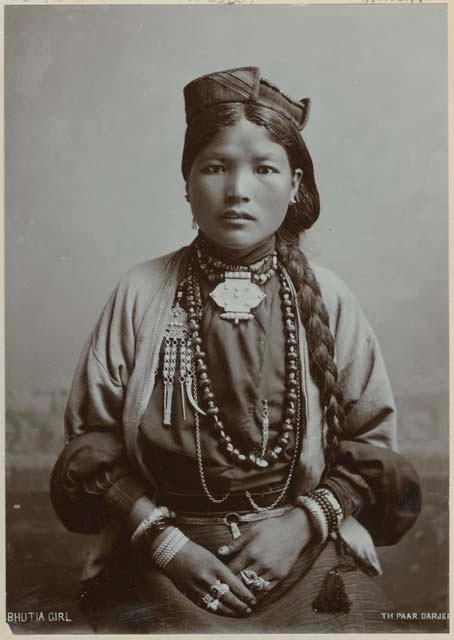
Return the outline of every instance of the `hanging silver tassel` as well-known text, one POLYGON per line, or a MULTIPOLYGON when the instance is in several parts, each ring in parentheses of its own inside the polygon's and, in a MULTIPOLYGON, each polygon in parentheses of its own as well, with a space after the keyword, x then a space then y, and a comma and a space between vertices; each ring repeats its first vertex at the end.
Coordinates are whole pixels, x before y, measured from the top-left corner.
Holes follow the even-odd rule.
MULTIPOLYGON (((182 355, 181 350, 189 336, 187 325, 187 314, 178 302, 172 308, 171 317, 164 336, 163 378, 164 384, 164 399, 163 424, 170 426, 172 421, 172 405, 175 373, 178 356, 180 360, 180 369, 181 369, 182 355)), ((184 407, 183 409, 183 415, 185 415, 184 407)), ((181 380, 181 371, 180 372, 180 382, 181 380)))
POLYGON ((192 343, 188 328, 188 317, 186 312, 177 302, 172 309, 171 317, 164 336, 164 349, 162 373, 164 385, 163 412, 163 424, 168 426, 172 425, 172 406, 176 367, 179 361, 179 372, 178 381, 180 385, 182 416, 186 421, 186 396, 193 409, 203 415, 207 414, 200 408, 194 398, 192 391, 193 380, 192 369, 192 343))
POLYGON ((174 377, 176 366, 178 339, 174 338, 173 339, 165 338, 164 365, 164 411, 163 424, 170 426, 171 424, 172 403, 174 382, 174 377))

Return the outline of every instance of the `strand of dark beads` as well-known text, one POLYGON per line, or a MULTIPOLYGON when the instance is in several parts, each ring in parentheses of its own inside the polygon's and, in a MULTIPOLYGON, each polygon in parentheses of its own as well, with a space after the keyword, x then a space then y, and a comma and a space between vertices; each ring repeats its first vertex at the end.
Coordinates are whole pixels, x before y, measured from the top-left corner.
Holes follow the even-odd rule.
POLYGON ((300 392, 298 382, 298 355, 296 333, 295 308, 291 290, 282 271, 279 271, 284 325, 286 336, 286 387, 284 420, 282 426, 273 446, 268 448, 263 457, 253 451, 246 453, 235 447, 230 436, 226 433, 211 385, 206 362, 206 354, 203 350, 200 332, 200 323, 202 316, 202 304, 199 284, 191 266, 187 284, 187 297, 189 325, 194 353, 194 358, 197 384, 200 389, 206 407, 206 412, 212 421, 214 433, 219 445, 226 455, 243 466, 265 468, 271 465, 281 457, 288 460, 287 446, 294 428, 300 392))
POLYGON ((257 262, 250 265, 230 265, 223 262, 222 261, 204 253, 203 249, 199 245, 196 249, 197 262, 200 269, 206 276, 210 282, 221 282, 224 278, 226 272, 236 272, 251 273, 251 281, 256 284, 263 285, 276 273, 278 261, 276 252, 263 258, 257 262))
POLYGON ((330 532, 337 530, 339 524, 338 519, 336 512, 333 507, 324 493, 324 490, 320 489, 309 494, 309 497, 314 500, 319 504, 323 511, 327 520, 329 533, 330 532))

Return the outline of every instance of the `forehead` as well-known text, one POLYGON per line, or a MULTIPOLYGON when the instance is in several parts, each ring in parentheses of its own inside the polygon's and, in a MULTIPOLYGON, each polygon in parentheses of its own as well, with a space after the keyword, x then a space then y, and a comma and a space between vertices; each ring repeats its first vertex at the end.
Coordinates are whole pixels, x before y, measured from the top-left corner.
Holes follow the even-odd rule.
POLYGON ((234 156, 238 154, 246 154, 261 157, 270 156, 283 160, 287 158, 286 150, 279 144, 272 140, 266 128, 251 122, 243 117, 235 124, 222 128, 201 151, 200 156, 205 156, 214 153, 219 153, 230 156, 234 156))

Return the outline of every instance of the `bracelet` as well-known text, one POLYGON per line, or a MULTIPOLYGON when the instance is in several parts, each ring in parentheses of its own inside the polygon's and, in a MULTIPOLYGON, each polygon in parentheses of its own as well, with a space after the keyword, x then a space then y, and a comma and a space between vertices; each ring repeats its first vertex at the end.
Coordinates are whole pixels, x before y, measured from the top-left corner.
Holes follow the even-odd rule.
POLYGON ((323 491, 326 500, 327 500, 336 516, 336 520, 335 529, 337 530, 340 526, 344 518, 344 513, 341 505, 337 499, 334 493, 329 489, 325 487, 321 487, 318 491, 323 491))
POLYGON ((160 528, 158 523, 167 522, 175 515, 166 507, 157 507, 140 523, 133 533, 131 538, 131 542, 134 546, 151 528, 160 528))
POLYGON ((322 544, 328 539, 329 531, 327 518, 320 504, 315 500, 308 496, 299 496, 295 502, 297 506, 303 508, 306 512, 318 534, 318 542, 322 544))
POLYGON ((337 530, 343 521, 344 515, 341 505, 332 491, 325 487, 321 487, 311 492, 309 495, 297 498, 296 505, 305 509, 312 516, 311 519, 313 523, 318 530, 322 542, 326 540, 327 536, 337 530), (327 529, 327 534, 325 538, 325 529, 327 529))
POLYGON ((183 547, 189 540, 181 530, 175 527, 172 531, 159 546, 152 555, 152 559, 158 568, 163 569, 183 547))
POLYGON ((318 489, 310 494, 310 497, 318 503, 322 509, 326 517, 328 524, 328 529, 330 533, 337 528, 337 517, 335 512, 331 504, 328 499, 323 490, 318 489))

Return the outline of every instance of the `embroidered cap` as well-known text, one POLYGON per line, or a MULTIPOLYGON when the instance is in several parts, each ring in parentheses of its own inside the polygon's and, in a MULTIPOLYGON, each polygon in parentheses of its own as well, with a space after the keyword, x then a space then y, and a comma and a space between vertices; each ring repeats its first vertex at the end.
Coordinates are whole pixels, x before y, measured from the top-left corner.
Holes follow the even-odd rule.
POLYGON ((258 104, 270 108, 289 119, 299 130, 303 130, 307 122, 310 108, 310 98, 305 98, 299 101, 293 100, 285 94, 275 85, 260 77, 260 69, 256 67, 243 67, 207 74, 192 81, 184 87, 184 92, 186 119, 188 125, 194 116, 199 114, 205 109, 213 105, 234 102, 258 104))

